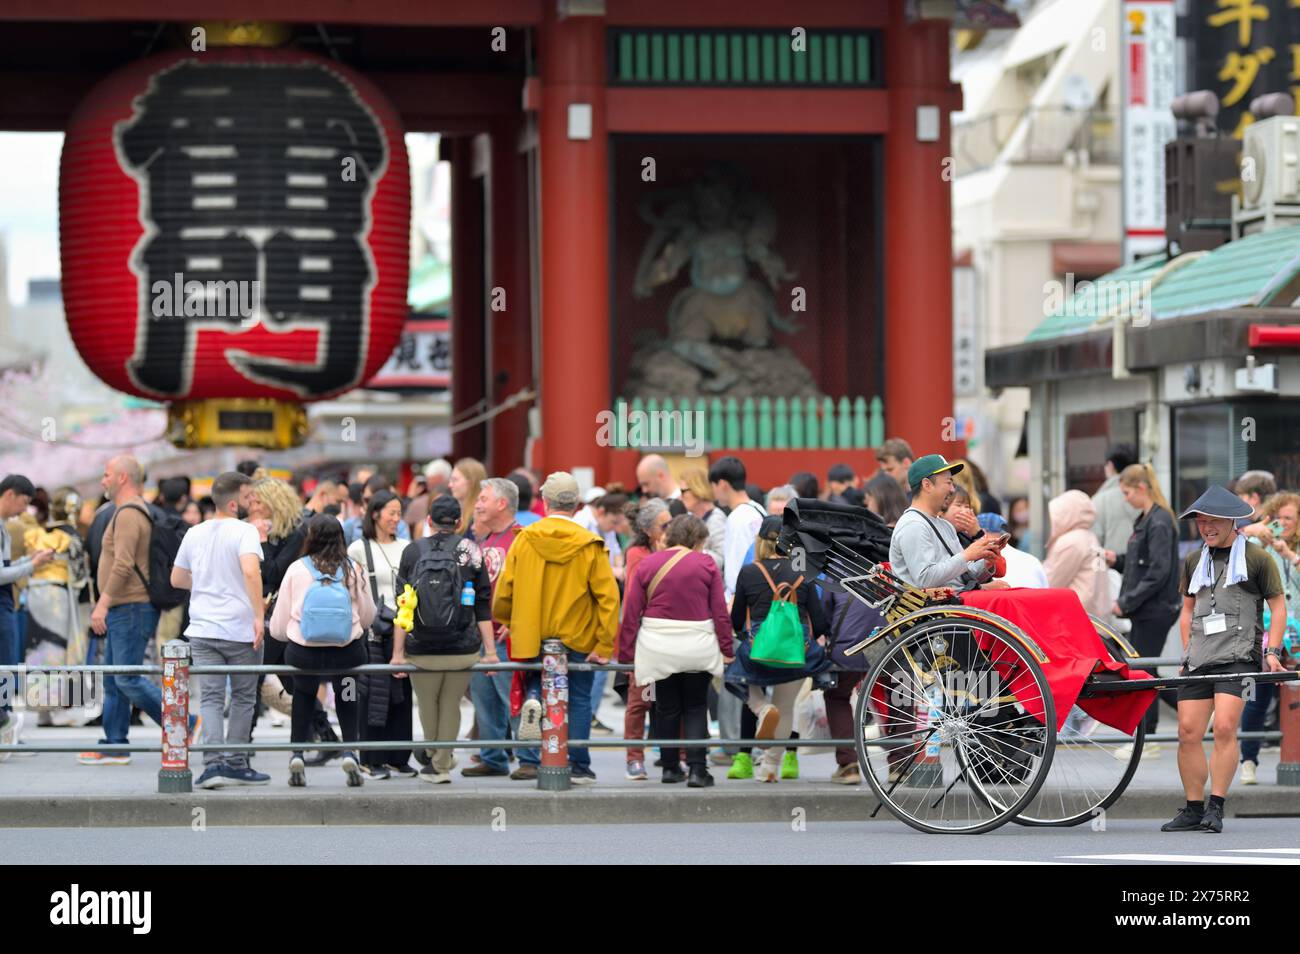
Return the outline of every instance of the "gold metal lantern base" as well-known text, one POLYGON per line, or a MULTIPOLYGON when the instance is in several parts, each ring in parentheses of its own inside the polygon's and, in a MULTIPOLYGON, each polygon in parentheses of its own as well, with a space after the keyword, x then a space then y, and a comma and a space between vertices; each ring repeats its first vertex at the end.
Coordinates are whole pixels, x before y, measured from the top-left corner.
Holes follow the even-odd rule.
POLYGON ((226 398, 174 402, 169 408, 169 438, 176 446, 189 449, 228 446, 248 446, 272 449, 283 449, 301 445, 306 439, 308 426, 306 410, 301 404, 270 398, 226 398))

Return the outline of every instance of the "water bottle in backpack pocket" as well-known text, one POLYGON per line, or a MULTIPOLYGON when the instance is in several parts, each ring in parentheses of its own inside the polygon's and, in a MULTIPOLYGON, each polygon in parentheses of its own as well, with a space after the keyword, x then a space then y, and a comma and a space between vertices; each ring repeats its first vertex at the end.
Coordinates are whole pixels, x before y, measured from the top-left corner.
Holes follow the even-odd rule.
POLYGON ((463 603, 464 589, 469 582, 462 580, 461 569, 457 556, 455 544, 440 541, 430 545, 418 560, 412 573, 414 586, 418 597, 414 620, 416 636, 425 640, 456 639, 474 622, 473 600, 468 606, 463 603))
POLYGON ((336 646, 345 645, 351 641, 353 621, 351 596, 344 581, 344 566, 338 567, 333 575, 327 577, 319 571, 310 557, 305 557, 301 560, 313 577, 302 602, 300 628, 303 640, 307 645, 336 646))

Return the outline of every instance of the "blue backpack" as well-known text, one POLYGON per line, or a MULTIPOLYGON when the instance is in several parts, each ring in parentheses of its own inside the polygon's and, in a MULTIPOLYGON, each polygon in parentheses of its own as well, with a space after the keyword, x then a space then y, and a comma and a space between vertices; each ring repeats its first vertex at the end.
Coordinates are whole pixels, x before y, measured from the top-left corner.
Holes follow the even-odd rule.
POLYGON ((325 576, 316 567, 310 557, 304 557, 302 561, 313 577, 313 582, 309 587, 302 602, 300 629, 304 642, 311 645, 340 646, 350 642, 352 631, 352 601, 344 581, 344 567, 340 566, 332 576, 325 576))

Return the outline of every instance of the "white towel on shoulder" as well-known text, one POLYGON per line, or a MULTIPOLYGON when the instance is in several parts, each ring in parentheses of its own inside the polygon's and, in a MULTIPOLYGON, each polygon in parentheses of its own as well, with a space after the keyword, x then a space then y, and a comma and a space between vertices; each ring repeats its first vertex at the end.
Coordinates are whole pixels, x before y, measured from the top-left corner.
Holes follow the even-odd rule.
MULTIPOLYGON (((1227 585, 1240 584, 1247 579, 1246 560, 1246 536, 1238 534, 1232 545, 1228 560, 1227 575, 1227 585)), ((1202 548, 1201 556, 1190 582, 1188 595, 1194 595, 1202 588, 1214 585, 1213 559, 1211 549, 1207 545, 1202 548)))

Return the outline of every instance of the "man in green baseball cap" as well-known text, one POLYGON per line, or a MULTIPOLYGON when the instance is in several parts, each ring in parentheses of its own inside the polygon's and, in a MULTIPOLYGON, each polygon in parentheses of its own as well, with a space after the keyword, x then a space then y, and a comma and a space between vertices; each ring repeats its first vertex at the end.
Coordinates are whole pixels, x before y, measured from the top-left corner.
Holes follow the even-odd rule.
POLYGON ((964 467, 962 463, 949 463, 941 454, 927 454, 914 461, 908 469, 908 480, 912 493, 911 505, 899 519, 893 532, 890 549, 890 563, 892 571, 910 585, 925 588, 948 587, 968 590, 993 579, 994 558, 1005 544, 1006 537, 985 533, 964 549, 953 525, 941 516, 956 493, 953 475, 964 467))
POLYGON ((922 479, 942 473, 949 473, 954 474, 960 472, 965 465, 961 463, 950 463, 940 454, 928 454, 922 456, 911 464, 907 471, 910 490, 915 494, 920 488, 922 479))

